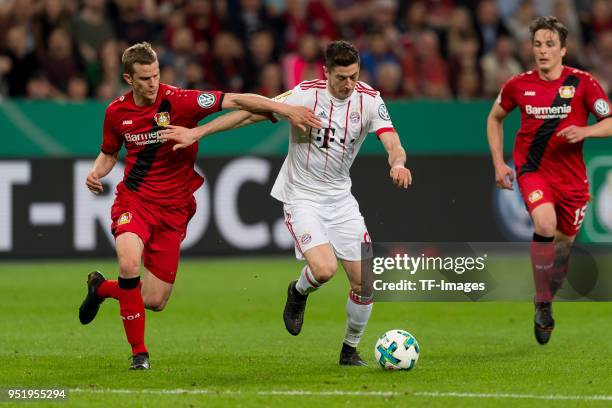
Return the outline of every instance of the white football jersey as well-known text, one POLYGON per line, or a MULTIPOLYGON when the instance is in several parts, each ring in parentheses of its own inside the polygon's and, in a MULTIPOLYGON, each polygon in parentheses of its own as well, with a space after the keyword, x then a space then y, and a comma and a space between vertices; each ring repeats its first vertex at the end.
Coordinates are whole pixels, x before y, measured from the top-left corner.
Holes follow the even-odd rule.
POLYGON ((350 168, 366 136, 370 133, 380 134, 384 132, 393 130, 393 125, 383 100, 378 92, 363 82, 358 82, 352 94, 344 100, 335 98, 328 92, 326 80, 303 81, 292 90, 278 96, 275 100, 291 105, 300 105, 311 108, 321 120, 322 129, 312 129, 306 133, 295 127, 291 127, 288 153, 270 194, 279 201, 289 204, 302 201, 307 201, 317 204, 327 204, 336 202, 351 194, 350 168))

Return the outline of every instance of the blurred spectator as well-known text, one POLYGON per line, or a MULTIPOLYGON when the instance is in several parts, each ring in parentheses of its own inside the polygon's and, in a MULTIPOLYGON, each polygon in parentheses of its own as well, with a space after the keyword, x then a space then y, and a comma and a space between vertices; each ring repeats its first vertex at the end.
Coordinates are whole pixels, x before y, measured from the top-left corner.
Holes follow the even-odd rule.
POLYGON ((263 0, 239 0, 239 5, 238 12, 231 15, 228 28, 238 37, 245 47, 248 42, 248 40, 253 32, 260 30, 273 27, 275 23, 273 19, 269 16, 266 8, 264 5, 263 0))
POLYGON ((446 47, 448 55, 452 57, 459 53, 462 45, 466 38, 474 38, 476 34, 472 23, 470 14, 468 9, 464 7, 456 7, 453 11, 450 17, 446 37, 447 46, 446 47))
POLYGON ((249 41, 246 61, 247 65, 246 76, 245 80, 246 82, 245 86, 247 90, 251 91, 260 87, 260 81, 262 70, 266 65, 277 62, 277 59, 275 53, 275 43, 274 37, 270 31, 266 30, 254 32, 249 41))
POLYGON ((115 23, 115 30, 117 38, 120 44, 120 48, 124 49, 135 43, 145 41, 152 42, 156 40, 158 35, 155 23, 152 19, 152 15, 147 15, 144 11, 149 9, 142 5, 146 4, 146 0, 115 0, 115 5, 117 8, 117 15, 115 23))
POLYGON ((526 38, 521 40, 518 45, 517 58, 523 70, 526 71, 535 69, 535 59, 534 61, 532 42, 531 38, 526 38))
POLYGON ((446 63, 441 55, 438 38, 436 34, 433 30, 425 30, 419 36, 416 45, 416 56, 413 69, 404 70, 404 72, 414 72, 415 96, 437 99, 445 99, 450 97, 450 92, 447 68, 446 63))
POLYGON ((386 39, 383 33, 379 31, 369 35, 369 47, 361 53, 361 68, 363 77, 366 82, 371 82, 373 86, 378 82, 377 74, 378 70, 377 65, 384 63, 398 64, 399 63, 398 59, 392 50, 392 45, 386 39))
POLYGON ((605 91, 609 94, 612 92, 612 31, 606 31, 599 35, 593 60, 594 76, 595 74, 605 91))
MULTIPOLYGON (((217 34, 221 31, 221 26, 219 18, 217 14, 219 10, 213 8, 211 0, 190 0, 185 9, 185 13, 188 26, 191 28, 195 44, 194 49, 197 54, 202 55, 212 47, 213 40, 217 34)), ((185 16, 174 16, 178 21, 182 25, 181 19, 185 16)), ((178 25, 175 29, 179 27, 178 25)))
POLYGON ((501 20, 498 11, 497 6, 494 0, 482 0, 478 6, 476 15, 477 25, 477 32, 479 36, 480 44, 480 48, 479 55, 482 56, 492 51, 495 47, 499 36, 506 35, 510 35, 509 31, 501 20))
POLYGON ((596 37, 597 36, 607 31, 612 31, 612 5, 609 0, 593 0, 592 11, 592 29, 596 37))
POLYGON ((470 100, 478 98, 482 96, 481 91, 481 83, 480 76, 476 70, 468 70, 462 70, 457 79, 457 85, 456 98, 463 101, 466 100, 470 100))
POLYGON ((317 38, 310 34, 301 37, 299 45, 298 52, 285 56, 282 62, 286 88, 291 89, 304 80, 319 79, 325 78, 323 68, 322 50, 317 38))
POLYGON ((197 62, 190 62, 186 68, 185 75, 186 81, 185 88, 192 89, 200 89, 204 90, 213 88, 208 84, 204 80, 205 76, 203 66, 197 62))
POLYGON ((259 94, 268 97, 274 97, 281 94, 285 91, 283 84, 282 70, 279 64, 270 63, 264 66, 260 73, 260 81, 259 79, 260 86, 255 92, 259 94))
POLYGON ((557 17, 561 23, 562 23, 567 27, 572 38, 576 39, 577 41, 582 42, 582 32, 579 18, 573 3, 573 0, 555 0, 553 4, 553 8, 551 13, 546 15, 553 15, 557 17))
POLYGON ((508 18, 508 27, 511 33, 517 41, 521 41, 527 38, 531 39, 530 26, 531 22, 537 17, 536 11, 532 0, 522 0, 515 14, 508 18))
POLYGON ((511 38, 506 36, 498 37, 496 46, 494 50, 482 58, 481 62, 484 84, 484 94, 488 97, 493 97, 498 94, 501 87, 509 78, 522 72, 522 68, 520 64, 513 56, 513 43, 511 38))
MULTIPOLYGON (((475 75, 478 81, 478 86, 476 92, 478 95, 482 95, 482 70, 478 58, 479 43, 475 35, 465 37, 459 40, 456 50, 452 56, 449 63, 449 76, 450 86, 453 94, 458 97, 460 92, 460 82, 464 73, 469 72, 470 79, 475 75)), ((464 88, 464 98, 465 96, 465 90, 464 88)), ((469 91, 471 95, 472 90, 469 91)))
POLYGON ((68 85, 67 92, 69 101, 78 102, 84 101, 87 97, 89 92, 87 81, 84 77, 79 75, 70 78, 68 85))
POLYGON ((6 83, 9 97, 25 97, 27 92, 27 85, 28 81, 38 70, 38 60, 34 52, 28 50, 27 41, 27 32, 23 26, 17 26, 10 28, 7 34, 7 49, 0 54, 0 78, 3 78, 6 83))
POLYGON ((213 88, 227 92, 243 92, 245 84, 245 72, 244 51, 240 42, 236 36, 229 32, 221 32, 215 37, 211 56, 204 59, 204 68, 206 72, 205 80, 211 84, 213 88))
POLYGON ((386 99, 397 99, 404 96, 402 76, 402 70, 398 63, 390 61, 386 61, 377 65, 376 70, 376 76, 377 80, 374 87, 379 91, 382 97, 386 99))
POLYGON ((74 51, 74 49, 69 33, 62 28, 57 28, 50 33, 48 50, 42 62, 42 68, 45 76, 54 89, 64 94, 67 92, 69 79, 72 77, 82 73, 82 62, 79 57, 74 51))
POLYGON ((277 39, 277 43, 283 43, 283 49, 286 51, 295 51, 298 47, 302 37, 310 33, 326 40, 333 40, 336 36, 336 29, 333 22, 332 16, 323 3, 319 0, 307 1, 309 0, 287 0, 286 9, 282 19, 284 23, 282 38, 277 39))
POLYGON ((28 81, 27 88, 27 97, 30 99, 48 99, 54 97, 58 97, 59 95, 53 91, 53 88, 47 79, 47 78, 41 75, 35 75, 28 81))
POLYGON ((175 32, 172 38, 171 48, 163 52, 159 57, 159 61, 162 68, 172 67, 174 74, 174 81, 165 83, 171 83, 179 87, 185 87, 187 82, 186 75, 186 70, 189 63, 195 61, 193 50, 194 42, 192 32, 188 27, 182 27, 175 32))
POLYGON ((74 36, 78 43, 81 54, 89 63, 97 58, 97 52, 105 42, 115 39, 112 24, 106 19, 105 0, 84 0, 82 10, 73 18, 72 27, 74 36))
POLYGON ((39 55, 44 55, 44 53, 49 47, 49 43, 52 32, 59 28, 67 32, 70 32, 71 26, 71 12, 74 10, 69 10, 67 6, 71 3, 61 0, 44 0, 42 4, 42 10, 34 20, 33 23, 33 28, 36 38, 36 42, 40 48, 39 55))
POLYGON ((115 82, 111 81, 104 81, 97 87, 96 92, 96 98, 103 102, 107 102, 117 97, 120 92, 117 87, 115 82))
POLYGON ((427 20, 427 9, 424 1, 420 0, 412 1, 405 12, 404 17, 401 22, 402 34, 402 43, 405 48, 415 47, 415 44, 420 34, 429 28, 427 20))

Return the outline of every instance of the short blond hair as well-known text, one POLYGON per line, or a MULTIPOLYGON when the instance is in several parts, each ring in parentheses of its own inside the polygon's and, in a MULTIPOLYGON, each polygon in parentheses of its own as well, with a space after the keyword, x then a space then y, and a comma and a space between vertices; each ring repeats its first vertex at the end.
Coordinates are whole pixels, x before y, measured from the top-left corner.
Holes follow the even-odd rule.
POLYGON ((157 61, 157 55, 150 44, 147 42, 141 42, 131 46, 125 50, 122 56, 122 63, 124 72, 131 76, 135 73, 134 64, 150 65, 157 61))

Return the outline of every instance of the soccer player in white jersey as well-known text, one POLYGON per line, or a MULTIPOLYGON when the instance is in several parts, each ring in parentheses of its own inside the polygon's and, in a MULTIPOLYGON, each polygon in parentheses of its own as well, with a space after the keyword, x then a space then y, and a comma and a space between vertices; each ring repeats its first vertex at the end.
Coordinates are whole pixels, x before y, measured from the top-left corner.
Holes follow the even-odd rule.
MULTIPOLYGON (((347 320, 346 330, 339 361, 341 365, 366 365, 357 352, 357 347, 372 311, 372 295, 361 283, 362 244, 372 243, 357 202, 351 193, 351 182, 349 170, 363 142, 369 133, 376 133, 387 151, 391 178, 396 187, 407 188, 411 183, 411 173, 405 166, 406 156, 385 105, 378 92, 364 83, 358 81, 360 65, 359 54, 353 45, 345 41, 334 41, 328 46, 325 53, 325 80, 306 81, 275 99, 291 105, 301 105, 311 108, 321 120, 321 129, 310 129, 306 132, 294 127, 291 129, 289 151, 272 190, 272 196, 283 203, 286 224, 294 239, 296 258, 306 260, 298 279, 290 283, 283 317, 287 330, 293 335, 298 335, 302 327, 307 297, 322 286, 336 274, 339 258, 348 276, 351 288, 346 305, 347 320)), ((177 142, 175 149, 188 146, 206 135, 264 120, 265 116, 238 111, 220 117, 202 126, 192 129, 170 126, 163 137, 177 142)))

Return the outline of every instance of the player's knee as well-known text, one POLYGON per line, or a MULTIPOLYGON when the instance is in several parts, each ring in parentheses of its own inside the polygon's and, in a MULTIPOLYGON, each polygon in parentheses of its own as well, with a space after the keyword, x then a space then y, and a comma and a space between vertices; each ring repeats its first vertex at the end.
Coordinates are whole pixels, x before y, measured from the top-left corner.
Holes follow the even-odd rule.
POLYGON ((140 272, 140 261, 132 259, 126 257, 119 260, 120 276, 128 278, 139 276, 140 272))
POLYGON ((167 303, 167 300, 162 297, 158 296, 154 296, 148 295, 144 294, 146 295, 143 295, 143 300, 146 308, 149 310, 157 312, 163 311, 167 303))
POLYGON ((337 263, 334 259, 334 262, 328 261, 322 262, 315 265, 311 265, 311 270, 315 278, 319 283, 323 283, 328 281, 335 275, 337 268, 337 263))
POLYGON ((360 282, 351 282, 351 289, 355 294, 360 295, 362 294, 362 287, 360 282))
POLYGON ((537 234, 542 236, 549 237, 553 237, 556 231, 556 221, 554 218, 550 218, 546 217, 548 218, 543 218, 535 220, 534 225, 534 229, 537 234))

